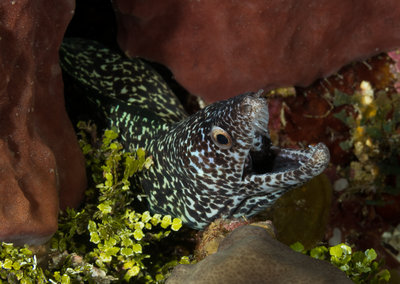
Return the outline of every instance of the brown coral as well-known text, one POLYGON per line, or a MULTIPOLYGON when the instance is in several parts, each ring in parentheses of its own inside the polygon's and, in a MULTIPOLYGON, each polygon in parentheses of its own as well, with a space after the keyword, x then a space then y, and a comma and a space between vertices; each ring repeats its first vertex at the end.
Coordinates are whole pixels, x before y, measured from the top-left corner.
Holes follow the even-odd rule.
POLYGON ((170 68, 179 82, 192 93, 201 96, 209 102, 228 98, 247 91, 284 86, 307 86, 316 79, 330 74, 349 62, 377 54, 400 46, 400 2, 396 0, 379 1, 371 0, 361 1, 333 0, 302 0, 270 1, 262 0, 240 1, 181 1, 175 0, 161 1, 115 0, 114 5, 116 9, 119 30, 118 40, 123 50, 130 56, 139 56, 163 63, 170 68))
POLYGON ((57 219, 59 208, 77 206, 81 200, 86 181, 83 157, 77 144, 75 135, 64 108, 61 73, 58 63, 58 50, 67 24, 71 18, 75 3, 71 0, 57 1, 44 0, 38 1, 18 0, 20 1, 0 1, 0 8, 0 91, 0 239, 18 244, 28 243, 33 244, 41 243, 48 239, 57 229, 57 219))

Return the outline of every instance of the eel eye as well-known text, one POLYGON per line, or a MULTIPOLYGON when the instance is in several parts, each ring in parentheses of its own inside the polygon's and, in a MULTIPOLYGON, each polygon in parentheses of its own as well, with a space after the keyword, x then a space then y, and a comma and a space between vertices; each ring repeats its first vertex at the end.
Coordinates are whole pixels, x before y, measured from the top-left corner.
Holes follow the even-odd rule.
POLYGON ((219 147, 223 149, 228 149, 232 147, 232 139, 228 132, 221 128, 216 126, 214 126, 211 131, 211 137, 214 143, 219 147))

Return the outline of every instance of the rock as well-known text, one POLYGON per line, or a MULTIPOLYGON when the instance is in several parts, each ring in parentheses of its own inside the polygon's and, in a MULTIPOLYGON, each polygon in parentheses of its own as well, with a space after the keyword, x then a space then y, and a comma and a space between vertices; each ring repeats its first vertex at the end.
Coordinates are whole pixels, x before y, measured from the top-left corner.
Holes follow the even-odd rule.
POLYGON ((279 241, 287 245, 291 245, 298 241, 303 244, 306 249, 310 249, 314 247, 323 240, 330 215, 332 199, 332 187, 328 178, 325 174, 321 174, 303 185, 288 192, 276 201, 269 210, 270 214, 266 216, 262 213, 263 217, 272 220, 275 227, 276 237, 279 241))
POLYGON ((115 5, 118 24, 118 42, 128 56, 141 56, 164 64, 169 67, 178 81, 193 94, 201 96, 209 102, 224 99, 247 91, 285 86, 307 86, 317 79, 336 71, 342 66, 352 61, 368 57, 383 51, 387 51, 400 46, 400 2, 396 0, 379 1, 371 0, 362 1, 330 0, 315 1, 305 0, 268 1, 264 0, 240 1, 180 1, 176 0, 162 1, 115 0, 115 5))
POLYGON ((346 277, 344 273, 327 262, 321 260, 317 260, 296 252, 274 239, 264 228, 251 225, 245 225, 236 229, 225 238, 221 243, 217 253, 208 256, 198 263, 191 265, 180 265, 175 268, 166 283, 170 284, 181 283, 196 284, 205 283, 209 284, 216 283, 328 283, 354 283, 346 277))
POLYGON ((40 244, 49 239, 56 230, 59 209, 77 206, 81 201, 86 184, 84 161, 73 130, 64 108, 63 85, 58 60, 58 50, 67 25, 73 14, 74 1, 70 0, 57 1, 45 0, 36 1, 22 0, 0 1, 0 77, 0 240, 22 244, 40 244))

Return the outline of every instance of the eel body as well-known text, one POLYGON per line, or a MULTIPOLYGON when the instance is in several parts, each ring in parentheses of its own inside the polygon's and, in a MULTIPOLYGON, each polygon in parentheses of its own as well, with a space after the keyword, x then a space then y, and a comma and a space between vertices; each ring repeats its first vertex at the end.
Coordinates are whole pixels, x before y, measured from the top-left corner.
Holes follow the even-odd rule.
POLYGON ((119 128, 121 142, 128 152, 142 146, 153 158, 154 166, 139 176, 140 182, 148 198, 150 210, 154 213, 167 214, 180 218, 189 226, 196 229, 202 229, 216 218, 229 218, 250 217, 270 206, 289 189, 302 184, 319 174, 327 167, 329 160, 329 152, 326 146, 321 143, 302 150, 281 149, 271 145, 268 129, 269 114, 266 99, 262 96, 262 91, 243 94, 230 99, 212 104, 192 115, 188 116, 177 98, 162 78, 145 62, 139 58, 130 59, 108 49, 97 42, 79 39, 65 39, 60 50, 60 61, 62 69, 85 87, 92 90, 96 95, 89 98, 102 111, 110 126, 119 128))

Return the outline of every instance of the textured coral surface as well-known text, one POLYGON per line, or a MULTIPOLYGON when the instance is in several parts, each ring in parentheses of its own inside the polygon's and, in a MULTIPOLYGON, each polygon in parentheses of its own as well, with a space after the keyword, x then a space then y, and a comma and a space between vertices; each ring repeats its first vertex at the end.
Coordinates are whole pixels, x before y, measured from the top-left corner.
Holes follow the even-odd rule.
POLYGON ((336 0, 301 0, 269 1, 263 0, 241 1, 181 1, 175 0, 161 1, 115 0, 115 5, 118 23, 118 40, 121 47, 129 56, 141 56, 167 65, 180 83, 192 93, 200 96, 211 102, 227 98, 251 90, 293 85, 307 86, 317 79, 334 72, 347 63, 359 59, 400 46, 400 2, 396 0, 378 1, 374 0, 358 1, 336 0))
POLYGON ((208 256, 201 261, 193 265, 181 265, 176 267, 166 283, 191 283, 195 284, 206 283, 318 283, 352 283, 345 275, 344 273, 325 261, 313 259, 300 253, 295 252, 272 237, 267 230, 261 227, 250 225, 245 225, 236 229, 225 238, 220 244, 217 253, 208 256))
POLYGON ((33 244, 43 242, 56 231, 58 211, 69 206, 77 206, 82 198, 86 182, 83 158, 78 146, 75 135, 64 108, 63 89, 60 69, 58 65, 58 50, 67 24, 71 18, 74 7, 74 0, 55 1, 47 0, 36 1, 21 0, 17 1, 0 1, 0 170, 0 239, 20 244, 25 242, 33 244))

